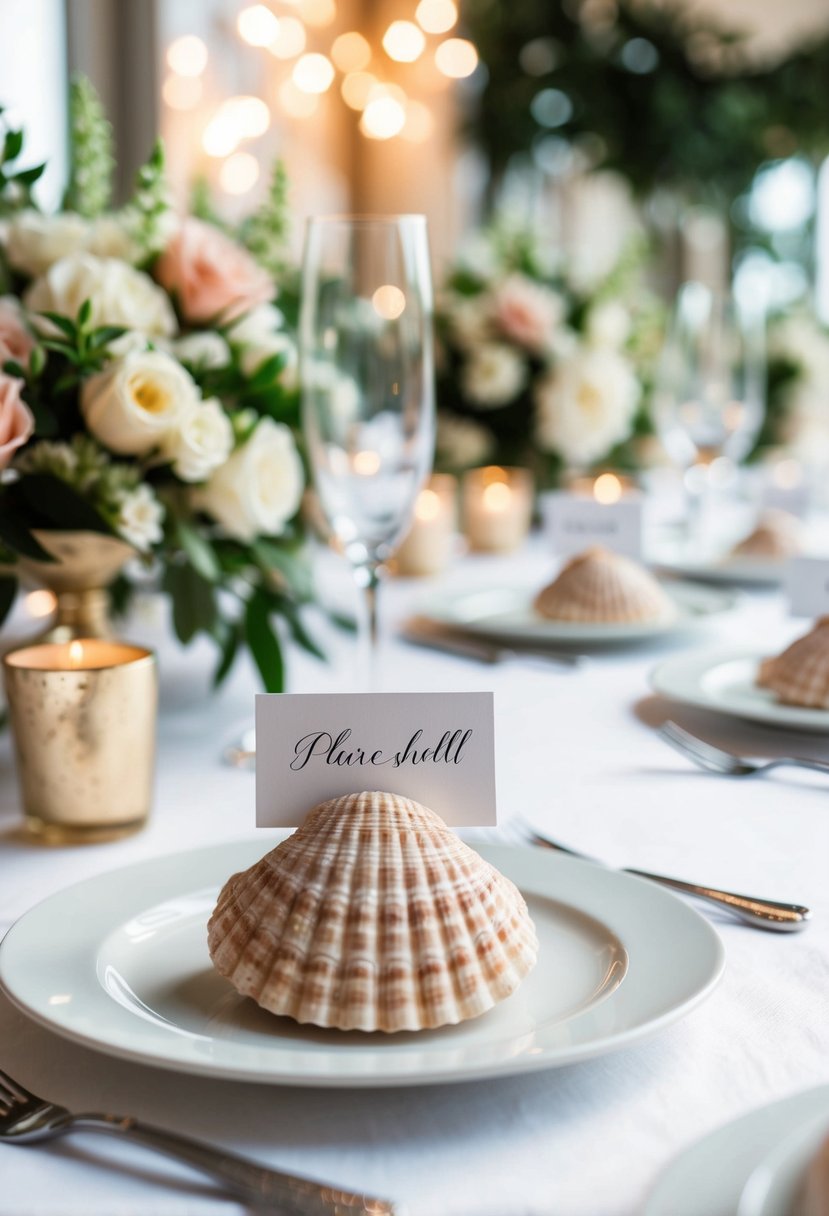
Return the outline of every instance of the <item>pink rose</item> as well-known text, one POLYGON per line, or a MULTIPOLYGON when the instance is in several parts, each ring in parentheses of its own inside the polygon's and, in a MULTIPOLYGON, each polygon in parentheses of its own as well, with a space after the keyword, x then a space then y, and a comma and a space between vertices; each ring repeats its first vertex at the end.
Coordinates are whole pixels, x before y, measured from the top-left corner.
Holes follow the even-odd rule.
POLYGON ((35 341, 23 323, 20 305, 14 296, 0 297, 0 366, 6 359, 13 359, 25 367, 35 341))
POLYGON ((16 450, 30 438, 34 429, 34 417, 20 395, 24 381, 0 373, 0 469, 5 468, 11 460, 16 450))
POLYGON ((254 306, 270 300, 274 294, 274 285, 268 275, 245 250, 212 225, 191 217, 185 219, 156 263, 155 276, 165 289, 176 296, 183 316, 190 322, 209 322, 220 316, 223 322, 238 317, 254 306))
POLYGON ((531 351, 542 352, 549 347, 554 331, 562 320, 564 308, 561 298, 553 291, 534 282, 526 276, 516 273, 506 278, 496 290, 494 301, 494 318, 498 327, 505 336, 531 351))

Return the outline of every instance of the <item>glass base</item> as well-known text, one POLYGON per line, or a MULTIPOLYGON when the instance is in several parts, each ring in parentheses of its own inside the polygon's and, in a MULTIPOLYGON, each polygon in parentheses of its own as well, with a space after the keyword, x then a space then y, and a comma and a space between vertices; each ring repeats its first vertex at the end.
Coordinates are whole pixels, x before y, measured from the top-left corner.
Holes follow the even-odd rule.
POLYGON ((50 845, 70 845, 108 842, 118 840, 136 833, 148 823, 146 817, 124 823, 102 824, 85 824, 63 823, 44 820, 37 816, 26 814, 25 823, 28 833, 42 843, 50 845))

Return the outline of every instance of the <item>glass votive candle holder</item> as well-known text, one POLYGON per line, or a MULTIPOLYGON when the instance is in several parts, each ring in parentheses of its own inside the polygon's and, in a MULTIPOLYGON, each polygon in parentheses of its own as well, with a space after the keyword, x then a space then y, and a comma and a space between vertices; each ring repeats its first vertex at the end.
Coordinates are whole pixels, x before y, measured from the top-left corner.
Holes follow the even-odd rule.
POLYGON ((32 834, 50 843, 79 843, 115 839, 138 830, 145 823, 152 802, 157 704, 157 674, 153 653, 138 646, 106 640, 85 639, 64 643, 33 645, 9 652, 3 659, 4 678, 26 824, 32 834))
POLYGON ((480 552, 507 552, 517 549, 525 540, 531 524, 533 508, 533 480, 528 469, 514 467, 488 466, 468 471, 464 476, 462 491, 462 507, 464 532, 471 549, 480 552))
POLYGON ((433 474, 416 499, 411 528, 395 554, 395 571, 404 576, 421 576, 437 574, 447 567, 452 557, 458 521, 457 502, 457 481, 451 474, 433 474))

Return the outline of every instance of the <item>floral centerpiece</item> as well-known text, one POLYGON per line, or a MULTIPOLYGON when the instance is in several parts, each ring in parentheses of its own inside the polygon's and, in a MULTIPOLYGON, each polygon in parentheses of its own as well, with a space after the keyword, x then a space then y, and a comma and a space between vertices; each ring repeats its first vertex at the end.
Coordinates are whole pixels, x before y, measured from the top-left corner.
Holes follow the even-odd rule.
POLYGON ((439 340, 437 460, 442 467, 455 471, 488 461, 532 467, 541 486, 554 485, 565 471, 588 469, 604 462, 627 468, 637 461, 636 438, 651 433, 648 409, 654 364, 661 345, 661 308, 642 283, 641 250, 629 248, 612 272, 599 282, 582 283, 571 269, 548 262, 531 233, 497 226, 481 235, 473 251, 451 271, 437 306, 439 340))
POLYGON ((163 589, 171 596, 175 629, 182 642, 207 633, 220 647, 216 679, 225 677, 240 646, 248 646, 269 690, 281 690, 283 666, 276 616, 303 646, 318 652, 299 617, 300 606, 312 597, 298 512, 306 479, 295 436, 298 412, 294 348, 274 299, 284 257, 285 181, 278 166, 268 201, 233 234, 196 216, 177 217, 170 205, 160 144, 139 174, 133 199, 119 211, 110 210, 111 132, 90 84, 79 79, 71 88, 72 167, 62 210, 49 216, 36 209, 31 191, 44 166, 19 169, 24 134, 7 126, 0 158, 0 464, 0 540, 7 576, 1 581, 4 616, 14 597, 14 562, 52 560, 43 535, 72 529, 107 534, 127 543, 138 557, 160 569, 163 589))
POLYGON ((772 320, 769 326, 768 351, 767 413, 754 455, 761 458, 770 449, 783 450, 806 467, 822 472, 829 466, 829 427, 827 423, 827 401, 829 397, 829 332, 808 309, 796 309, 772 320))

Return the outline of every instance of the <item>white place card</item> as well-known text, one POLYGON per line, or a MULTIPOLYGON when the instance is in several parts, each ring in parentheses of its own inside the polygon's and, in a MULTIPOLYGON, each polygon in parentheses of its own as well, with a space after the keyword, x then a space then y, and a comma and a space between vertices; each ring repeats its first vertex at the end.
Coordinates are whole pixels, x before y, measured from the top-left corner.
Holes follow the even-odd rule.
POLYGON ((590 497, 558 490, 542 496, 542 507, 545 529, 555 553, 565 557, 578 553, 591 546, 598 545, 637 560, 642 556, 642 500, 640 495, 630 495, 613 504, 603 504, 590 497))
POLYGON ((430 693, 324 694, 259 694, 256 698, 256 822, 258 827, 287 827, 299 825, 314 806, 333 797, 369 790, 381 790, 410 797, 433 810, 452 826, 495 826, 496 820, 494 757, 494 710, 492 693, 430 693))
POLYGON ((790 560, 786 572, 786 587, 790 603, 790 611, 794 616, 815 617, 829 615, 829 557, 798 557, 790 560))

